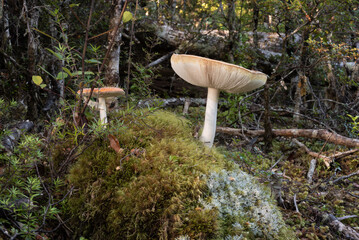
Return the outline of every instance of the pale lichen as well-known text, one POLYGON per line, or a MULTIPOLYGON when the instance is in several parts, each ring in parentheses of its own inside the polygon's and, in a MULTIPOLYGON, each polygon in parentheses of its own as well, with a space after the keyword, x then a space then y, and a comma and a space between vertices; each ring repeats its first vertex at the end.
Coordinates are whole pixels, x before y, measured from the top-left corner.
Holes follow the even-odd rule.
POLYGON ((288 230, 283 220, 280 212, 270 195, 270 192, 256 181, 251 175, 239 170, 228 171, 224 169, 219 172, 212 172, 206 176, 207 180, 207 186, 209 190, 209 196, 200 200, 205 209, 211 209, 216 208, 219 212, 219 216, 224 223, 229 222, 232 224, 227 224, 224 234, 238 233, 244 236, 250 237, 276 239, 295 239, 294 235, 288 230))

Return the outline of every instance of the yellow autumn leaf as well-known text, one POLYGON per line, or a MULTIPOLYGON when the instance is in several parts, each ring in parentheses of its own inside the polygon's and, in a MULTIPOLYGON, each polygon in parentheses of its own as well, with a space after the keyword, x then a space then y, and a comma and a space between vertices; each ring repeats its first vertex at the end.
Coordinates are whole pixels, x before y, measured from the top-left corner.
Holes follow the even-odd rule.
POLYGON ((36 85, 40 86, 43 81, 43 80, 41 76, 34 75, 33 77, 32 75, 32 80, 36 85))
POLYGON ((128 11, 125 11, 123 15, 123 20, 122 18, 123 22, 124 23, 125 23, 131 20, 132 18, 132 13, 128 11))

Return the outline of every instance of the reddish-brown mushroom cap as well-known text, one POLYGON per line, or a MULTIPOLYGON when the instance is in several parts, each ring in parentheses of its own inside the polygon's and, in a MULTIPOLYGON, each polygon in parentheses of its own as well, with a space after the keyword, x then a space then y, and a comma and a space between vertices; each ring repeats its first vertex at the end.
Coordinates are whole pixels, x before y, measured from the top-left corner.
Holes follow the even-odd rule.
MULTIPOLYGON (((115 87, 104 87, 102 88, 94 88, 93 91, 92 96, 95 97, 103 98, 112 97, 116 97, 122 95, 126 94, 125 93, 123 89, 115 87)), ((89 96, 91 92, 91 88, 84 88, 83 91, 83 96, 89 96)), ((80 94, 81 90, 80 90, 76 93, 80 94)))

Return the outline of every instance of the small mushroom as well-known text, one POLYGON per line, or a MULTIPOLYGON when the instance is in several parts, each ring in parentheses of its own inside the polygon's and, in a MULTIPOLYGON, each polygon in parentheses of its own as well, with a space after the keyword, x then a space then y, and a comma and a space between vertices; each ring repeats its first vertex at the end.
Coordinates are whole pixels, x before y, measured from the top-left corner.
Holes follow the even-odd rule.
MULTIPOLYGON (((108 99, 112 99, 121 95, 124 95, 125 93, 123 89, 115 87, 105 87, 101 88, 94 88, 93 90, 92 97, 98 98, 98 104, 93 102, 94 101, 90 101, 90 105, 95 107, 99 109, 100 113, 100 118, 102 123, 105 124, 107 123, 107 115, 106 100, 108 99)), ((91 89, 92 88, 84 88, 82 94, 86 101, 86 98, 90 97, 91 89)), ((80 89, 77 93, 78 94, 82 93, 80 89)))
POLYGON ((205 122, 200 140, 208 147, 212 147, 216 130, 216 125, 218 102, 218 100, 220 89, 230 93, 242 93, 250 91, 260 87, 266 83, 267 75, 258 71, 249 70, 242 67, 224 62, 196 56, 192 55, 178 54, 173 54, 171 58, 171 65, 175 72, 184 80, 194 85, 208 88, 205 118, 205 122))

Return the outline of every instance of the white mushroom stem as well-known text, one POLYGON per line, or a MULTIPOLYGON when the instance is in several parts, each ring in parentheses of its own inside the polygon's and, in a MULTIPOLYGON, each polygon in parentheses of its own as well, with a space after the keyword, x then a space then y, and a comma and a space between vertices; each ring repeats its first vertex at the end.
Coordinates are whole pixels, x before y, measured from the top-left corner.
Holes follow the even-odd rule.
POLYGON ((208 88, 207 102, 206 105, 205 120, 203 130, 200 139, 206 146, 211 147, 212 147, 214 140, 216 129, 217 112, 218 106, 218 102, 219 94, 220 90, 213 88, 208 88))
MULTIPOLYGON (((88 105, 89 106, 97 110, 98 108, 98 103, 94 101, 90 100, 89 99, 88 105)), ((87 97, 84 97, 84 101, 85 103, 88 99, 87 97)))
POLYGON ((107 122, 107 111, 105 98, 100 97, 99 99, 98 97, 99 102, 98 106, 100 113, 100 119, 102 123, 102 124, 106 124, 107 122))

